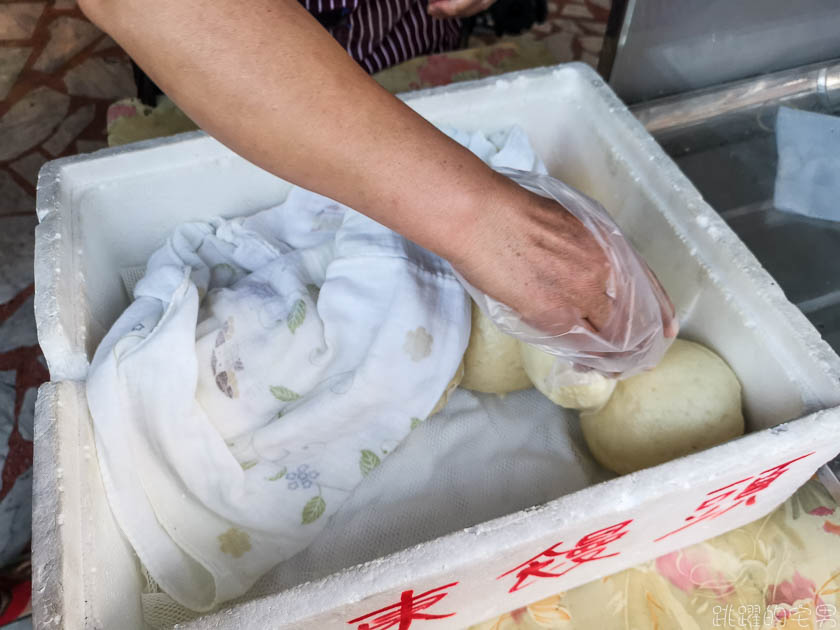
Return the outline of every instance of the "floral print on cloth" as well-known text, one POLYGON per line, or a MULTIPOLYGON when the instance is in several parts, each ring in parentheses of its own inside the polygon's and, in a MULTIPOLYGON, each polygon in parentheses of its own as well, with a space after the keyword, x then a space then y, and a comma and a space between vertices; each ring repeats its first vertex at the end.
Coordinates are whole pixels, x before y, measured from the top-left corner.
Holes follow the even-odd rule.
POLYGON ((536 630, 541 629, 590 630, 710 630, 722 628, 760 630, 826 629, 840 627, 840 511, 837 504, 818 481, 811 479, 781 506, 764 518, 699 544, 667 554, 649 562, 553 596, 474 626, 469 630, 536 630))
MULTIPOLYGON (((193 611, 205 611, 245 593, 266 571, 306 549, 365 477, 399 447, 414 425, 410 418, 428 418, 458 370, 469 338, 469 299, 448 263, 364 216, 312 192, 294 187, 279 206, 234 219, 211 218, 178 226, 148 261, 144 278, 133 288, 134 299, 103 339, 91 363, 86 389, 104 484, 113 513, 154 581, 178 604, 193 611)), ((443 130, 489 165, 545 172, 523 129, 514 127, 485 134, 443 130)))
POLYGON ((111 507, 150 575, 179 605, 202 612, 246 592, 268 569, 304 550, 369 471, 358 464, 359 451, 381 444, 398 445, 411 430, 404 418, 429 414, 463 355, 469 334, 468 299, 447 263, 349 208, 333 208, 344 215, 337 231, 311 229, 332 201, 296 187, 281 204, 246 217, 229 220, 215 218, 178 226, 149 260, 144 278, 134 287, 134 301, 113 326, 97 350, 87 382, 87 398, 96 431, 100 467, 111 507))
POLYGON ((403 348, 413 361, 418 362, 427 357, 431 354, 433 338, 424 327, 419 327, 406 333, 405 341, 403 348))

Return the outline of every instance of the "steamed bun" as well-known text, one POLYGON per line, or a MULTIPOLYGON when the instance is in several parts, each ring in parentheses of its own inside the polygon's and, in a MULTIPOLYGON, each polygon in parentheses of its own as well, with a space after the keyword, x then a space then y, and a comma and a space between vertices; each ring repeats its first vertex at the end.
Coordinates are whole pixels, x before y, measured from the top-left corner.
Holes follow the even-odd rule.
POLYGON ((463 358, 455 373, 446 387, 440 398, 428 416, 434 415, 443 409, 447 403, 452 393, 462 381, 465 369, 464 366, 464 361, 463 358))
POLYGON ((531 383, 523 367, 519 349, 519 342, 514 338, 500 331, 492 321, 480 309, 473 301, 472 306, 472 325, 469 342, 464 358, 464 376, 460 386, 464 388, 479 392, 501 394, 532 387, 531 383))
POLYGON ((699 344, 676 339, 658 366, 650 371, 619 381, 612 396, 603 408, 580 417, 583 435, 593 455, 604 467, 622 474, 653 466, 721 443, 743 434, 744 428, 741 400, 741 385, 731 368, 715 353, 699 344))
POLYGON ((605 377, 596 371, 575 375, 584 382, 577 385, 561 385, 564 373, 555 367, 556 357, 528 344, 522 343, 519 348, 526 374, 537 389, 554 403, 563 407, 584 410, 597 409, 606 403, 616 386, 616 381, 605 377))

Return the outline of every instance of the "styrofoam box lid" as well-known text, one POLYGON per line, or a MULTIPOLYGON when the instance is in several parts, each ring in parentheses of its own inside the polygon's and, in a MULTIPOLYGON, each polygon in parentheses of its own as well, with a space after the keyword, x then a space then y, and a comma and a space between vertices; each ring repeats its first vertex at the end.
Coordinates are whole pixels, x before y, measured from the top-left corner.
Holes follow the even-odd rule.
MULTIPOLYGON (((459 628, 558 591, 717 534, 765 514, 840 448, 840 360, 730 229, 706 203, 663 151, 592 70, 581 64, 569 64, 407 94, 405 101, 433 123, 489 132, 515 124, 523 127, 551 172, 604 204, 662 281, 676 305, 684 337, 705 344, 725 358, 743 382, 747 437, 653 468, 575 491, 539 508, 502 517, 288 591, 254 600, 194 622, 198 627, 346 628, 353 617, 397 602, 406 588, 418 593, 458 581, 445 602, 459 614, 429 624, 429 628, 459 628), (633 519, 637 527, 616 544, 619 555, 584 564, 557 580, 545 580, 513 594, 493 579, 514 558, 528 559, 558 540, 573 540, 623 519, 633 519), (750 503, 680 530, 707 494, 730 483, 759 479, 772 467, 795 460, 750 503), (674 533, 656 543, 657 534, 674 533)), ((282 201, 290 185, 249 163, 200 132, 49 162, 39 175, 35 306, 39 337, 54 382, 41 389, 36 422, 35 517, 33 539, 34 608, 38 627, 140 627, 137 562, 111 518, 98 475, 83 385, 89 360, 102 336, 130 300, 122 281, 162 243, 175 224, 192 219, 248 214, 282 201)))

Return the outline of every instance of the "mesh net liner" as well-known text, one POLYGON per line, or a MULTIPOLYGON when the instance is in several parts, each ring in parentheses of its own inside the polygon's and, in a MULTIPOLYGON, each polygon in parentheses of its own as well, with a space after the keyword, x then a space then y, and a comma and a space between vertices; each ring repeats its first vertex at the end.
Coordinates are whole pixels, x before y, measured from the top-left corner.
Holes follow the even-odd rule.
POLYGON ((138 283, 145 275, 146 265, 129 266, 120 268, 119 272, 128 296, 134 296, 133 292, 135 287, 138 283))
MULTIPOLYGON (((458 388, 443 411, 422 423, 362 482, 310 547, 267 573, 244 597, 225 606, 277 593, 297 585, 482 522, 543 503, 614 476, 593 461, 582 438, 576 413, 557 407, 533 389, 500 396, 473 393, 458 388)), ((197 618, 199 614, 182 607, 160 590, 152 578, 144 571, 147 584, 141 596, 146 624, 154 628, 165 628, 197 618)))

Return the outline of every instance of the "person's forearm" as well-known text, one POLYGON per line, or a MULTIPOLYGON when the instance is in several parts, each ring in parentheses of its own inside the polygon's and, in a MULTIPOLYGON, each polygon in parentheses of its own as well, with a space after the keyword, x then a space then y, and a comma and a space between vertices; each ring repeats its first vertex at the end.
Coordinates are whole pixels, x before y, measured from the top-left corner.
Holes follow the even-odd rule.
POLYGON ((465 236, 482 204, 499 196, 518 195, 504 178, 497 177, 471 153, 441 133, 373 81, 295 0, 88 0, 80 3, 88 15, 115 38, 150 76, 202 128, 241 155, 274 174, 347 204, 441 255, 457 259, 453 235, 465 236))

